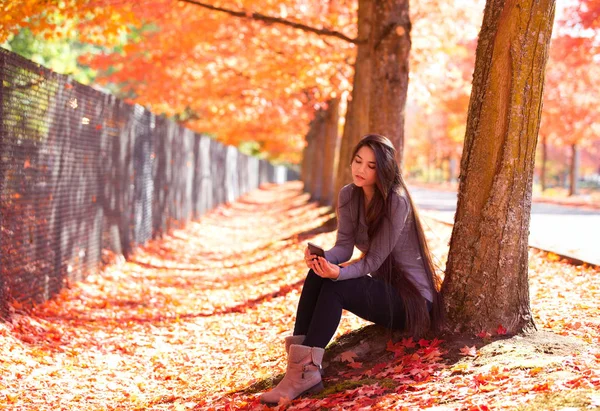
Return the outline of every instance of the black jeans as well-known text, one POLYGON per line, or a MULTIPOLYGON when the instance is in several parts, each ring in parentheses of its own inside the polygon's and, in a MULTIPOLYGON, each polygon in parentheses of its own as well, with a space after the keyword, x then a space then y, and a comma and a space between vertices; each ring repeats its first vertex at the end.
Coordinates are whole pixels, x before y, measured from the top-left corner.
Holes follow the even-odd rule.
POLYGON ((366 276, 354 279, 337 281, 321 278, 311 269, 308 273, 304 284, 298 306, 294 331, 293 335, 307 335, 302 345, 325 348, 335 333, 340 321, 343 308, 364 319, 383 326, 394 329, 403 329, 405 324, 404 305, 400 296, 395 289, 381 280, 366 276))

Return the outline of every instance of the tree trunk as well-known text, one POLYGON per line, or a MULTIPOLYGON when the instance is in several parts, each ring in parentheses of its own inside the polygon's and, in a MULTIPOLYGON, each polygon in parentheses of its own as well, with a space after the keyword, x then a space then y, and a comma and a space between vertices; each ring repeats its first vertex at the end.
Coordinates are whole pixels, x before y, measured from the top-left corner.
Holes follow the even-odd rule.
POLYGON ((335 186, 334 207, 337 201, 337 194, 343 186, 352 182, 352 178, 350 166, 351 162, 351 152, 362 136, 369 132, 369 116, 371 73, 372 55, 368 41, 373 23, 373 2, 369 0, 358 0, 358 19, 357 26, 359 43, 357 47, 357 53, 354 68, 353 86, 345 117, 345 122, 339 156, 335 186))
POLYGON ((318 135, 319 131, 322 127, 322 123, 323 119, 321 110, 318 110, 310 124, 308 133, 305 138, 307 142, 303 152, 302 169, 302 180, 304 184, 304 191, 311 193, 311 198, 314 190, 313 181, 317 173, 318 163, 318 155, 317 151, 323 149, 318 147, 318 135))
POLYGON ((311 180, 311 170, 310 166, 312 157, 312 152, 313 146, 312 144, 310 130, 305 137, 306 144, 303 150, 303 154, 301 168, 301 179, 304 185, 304 191, 307 192, 309 191, 309 183, 311 180))
POLYGON ((540 180, 541 190, 543 193, 546 189, 546 176, 547 154, 547 136, 543 134, 542 139, 542 156, 541 163, 540 180))
POLYGON ((373 59, 369 122, 370 126, 369 132, 381 134, 389 138, 397 149, 397 161, 401 163, 404 139, 404 116, 408 84, 409 62, 409 55, 411 46, 410 33, 411 27, 408 0, 380 0, 375 2, 374 11, 374 23, 369 42, 372 46, 373 59))
POLYGON ((320 201, 324 205, 332 205, 334 196, 333 192, 334 188, 335 162, 335 158, 338 136, 339 112, 340 98, 334 98, 329 101, 327 109, 325 113, 324 126, 324 152, 323 183, 322 193, 320 201))
POLYGON ((366 133, 379 133, 389 138, 398 151, 397 161, 401 162, 404 139, 404 115, 408 83, 408 61, 411 44, 410 37, 411 26, 408 11, 408 0, 381 0, 374 2, 367 0, 359 0, 358 15, 358 43, 352 94, 348 106, 340 153, 335 189, 336 193, 345 185, 352 181, 350 165, 351 150, 366 133))
POLYGON ((579 150, 576 144, 571 145, 570 170, 569 177, 570 181, 569 188, 569 196, 578 195, 578 183, 579 157, 579 150))
POLYGON ((535 150, 540 121, 544 75, 555 10, 555 0, 487 0, 477 48, 472 94, 470 100, 461 169, 457 211, 451 240, 445 280, 442 289, 448 313, 449 326, 455 331, 476 332, 484 330, 494 332, 500 324, 511 334, 535 327, 530 310, 528 282, 528 237, 535 150))
POLYGON ((308 167, 311 167, 311 179, 309 185, 309 191, 311 195, 311 201, 320 201, 322 193, 323 181, 324 151, 325 133, 325 111, 321 108, 315 113, 315 117, 311 123, 310 131, 313 144, 311 160, 308 167))

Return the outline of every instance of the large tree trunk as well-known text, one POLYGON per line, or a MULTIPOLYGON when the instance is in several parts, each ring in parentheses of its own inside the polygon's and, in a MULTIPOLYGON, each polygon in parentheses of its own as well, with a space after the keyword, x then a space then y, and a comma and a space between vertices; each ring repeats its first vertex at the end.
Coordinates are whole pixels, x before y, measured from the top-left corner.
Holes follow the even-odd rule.
POLYGON ((408 0, 379 0, 375 2, 367 0, 359 0, 358 15, 358 38, 363 41, 358 44, 352 95, 348 105, 335 187, 337 192, 345 185, 352 181, 350 166, 352 149, 365 134, 376 133, 384 135, 390 139, 398 151, 398 162, 402 158, 404 139, 404 116, 408 83, 408 61, 411 44, 410 37, 411 27, 408 10, 408 0))
POLYGON ((579 152, 578 147, 575 143, 571 145, 570 167, 569 178, 570 182, 569 187, 569 196, 578 195, 578 182, 577 184, 578 179, 579 163, 579 152))
POLYGON ((334 188, 335 163, 335 159, 338 137, 339 113, 340 98, 333 98, 328 103, 328 107, 325 114, 324 127, 324 148, 323 185, 321 199, 321 204, 326 205, 332 205, 334 196, 333 192, 334 188))
POLYGON ((443 290, 450 325, 454 331, 495 331, 500 324, 510 333, 516 333, 535 326, 530 311, 528 281, 528 238, 534 158, 540 121, 544 75, 555 10, 555 0, 487 0, 477 48, 473 87, 470 101, 462 160, 458 202, 443 290))
POLYGON ((404 116, 408 84, 409 62, 409 55, 411 46, 410 33, 411 27, 408 0, 380 0, 375 2, 374 15, 374 23, 370 38, 373 56, 371 92, 369 121, 370 127, 369 132, 381 134, 389 138, 397 149, 397 160, 401 164, 404 140, 404 116))
MULTIPOLYGON (((357 47, 357 52, 354 70, 353 86, 345 117, 345 122, 340 149, 335 186, 335 193, 338 193, 343 186, 352 182, 352 178, 350 166, 352 150, 362 136, 369 132, 369 115, 372 55, 368 41, 373 23, 373 2, 369 0, 359 0, 357 29, 360 42, 357 47)), ((338 196, 334 195, 334 207, 338 196)))

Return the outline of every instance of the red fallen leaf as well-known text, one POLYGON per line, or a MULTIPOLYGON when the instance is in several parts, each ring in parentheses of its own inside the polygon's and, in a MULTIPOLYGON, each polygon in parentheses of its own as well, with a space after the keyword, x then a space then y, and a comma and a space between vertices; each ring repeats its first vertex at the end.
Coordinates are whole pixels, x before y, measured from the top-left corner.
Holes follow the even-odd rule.
POLYGON ((408 337, 410 338, 403 338, 401 343, 402 343, 403 346, 407 348, 412 348, 416 346, 416 343, 414 342, 412 337, 408 337))
POLYGON ((441 357, 441 353, 439 349, 437 348, 428 347, 427 349, 423 351, 423 355, 421 356, 421 360, 425 361, 434 362, 440 359, 441 357))
POLYGON ((507 332, 507 330, 500 324, 497 329, 497 331, 496 329, 498 335, 505 335, 507 332))
POLYGON ((420 339, 418 343, 420 347, 428 347, 430 345, 430 341, 424 339, 420 339))
POLYGON ((475 335, 483 339, 487 339, 491 337, 491 334, 488 332, 484 330, 475 335))
POLYGON ((362 363, 360 362, 351 362, 347 365, 350 367, 354 369, 358 369, 362 367, 362 363))
POLYGON ((95 128, 97 129, 95 130, 101 130, 102 129, 102 125, 101 124, 97 124, 95 128))
POLYGON ((477 356, 477 351, 476 346, 469 347, 465 345, 464 347, 460 349, 460 353, 466 356, 473 356, 473 357, 477 356))
POLYGON ((341 361, 346 362, 352 363, 357 356, 358 355, 354 352, 350 350, 345 352, 340 355, 341 361))
POLYGON ((430 347, 436 347, 440 345, 445 341, 440 339, 434 338, 431 342, 430 347))
POLYGON ((290 399, 287 397, 281 397, 278 403, 278 406, 282 408, 283 408, 291 403, 291 399, 290 399))
POLYGON ((408 385, 399 385, 395 390, 395 391, 397 394, 401 394, 405 392, 408 388, 408 385))
POLYGON ((374 375, 378 374, 380 372, 387 367, 388 364, 386 363, 378 363, 380 364, 376 364, 371 370, 371 373, 374 375))
POLYGON ((405 354, 405 346, 402 345, 402 341, 395 344, 394 345, 390 339, 387 344, 386 350, 394 353, 396 358, 397 357, 405 354))

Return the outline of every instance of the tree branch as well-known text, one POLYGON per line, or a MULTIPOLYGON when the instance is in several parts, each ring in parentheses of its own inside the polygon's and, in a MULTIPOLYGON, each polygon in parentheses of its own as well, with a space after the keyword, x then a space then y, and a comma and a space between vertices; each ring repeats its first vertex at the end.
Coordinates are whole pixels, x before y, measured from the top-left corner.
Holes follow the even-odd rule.
POLYGON ((314 33, 319 35, 335 37, 354 44, 360 44, 359 40, 348 37, 342 33, 333 30, 325 29, 320 29, 308 26, 303 24, 290 21, 281 18, 264 15, 260 13, 253 13, 231 10, 215 6, 193 0, 179 0, 181 1, 192 4, 212 10, 223 12, 236 17, 251 19, 261 21, 268 23, 275 23, 284 25, 308 32, 314 33))

